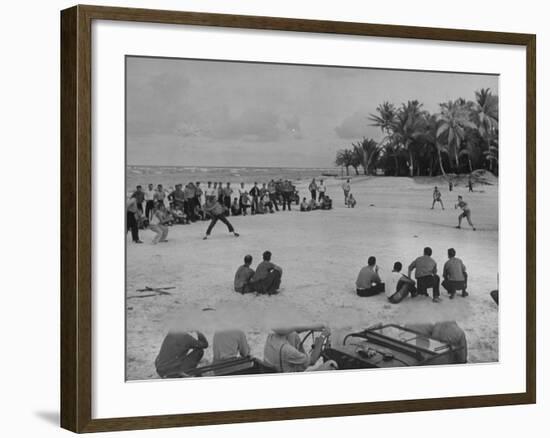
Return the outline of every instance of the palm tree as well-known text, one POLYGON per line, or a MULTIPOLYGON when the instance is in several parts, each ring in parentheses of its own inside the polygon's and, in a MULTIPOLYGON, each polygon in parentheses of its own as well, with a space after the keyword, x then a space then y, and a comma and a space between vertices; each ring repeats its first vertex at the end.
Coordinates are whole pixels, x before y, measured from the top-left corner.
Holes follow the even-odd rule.
POLYGON ((342 149, 337 152, 335 163, 338 166, 342 166, 346 168, 346 173, 348 177, 349 175, 349 167, 353 165, 354 159, 352 151, 348 149, 342 149))
POLYGON ((359 175, 358 167, 362 165, 363 156, 362 158, 362 152, 354 147, 350 149, 351 155, 351 166, 354 168, 356 175, 359 175))
POLYGON ((401 152, 401 146, 397 140, 393 137, 393 129, 396 118, 397 111, 395 105, 386 101, 385 101, 377 107, 376 110, 378 114, 372 114, 367 118, 372 122, 371 126, 379 127, 385 135, 381 142, 383 148, 387 155, 394 158, 395 172, 395 176, 398 176, 399 172, 399 156, 401 152))
POLYGON ((397 112, 391 128, 393 137, 401 144, 404 150, 408 152, 408 161, 410 176, 414 176, 414 143, 426 131, 426 114, 422 109, 422 105, 416 99, 403 104, 397 112))
MULTIPOLYGON (((475 92, 475 105, 473 113, 475 122, 476 122, 479 133, 485 142, 486 148, 486 153, 491 147, 492 142, 494 147, 498 148, 498 141, 494 144, 493 140, 498 138, 498 96, 493 95, 489 88, 485 88, 475 92)), ((490 170, 492 170, 494 160, 489 160, 490 170)), ((490 154, 485 154, 487 158, 490 154)))
POLYGON ((459 163, 459 152, 462 142, 465 138, 467 128, 476 129, 476 125, 470 119, 473 102, 467 102, 463 99, 459 99, 454 101, 450 101, 440 104, 440 112, 437 116, 437 120, 439 124, 437 132, 437 137, 443 136, 446 139, 447 149, 450 155, 454 156, 455 168, 458 169, 459 163))
POLYGON ((391 136, 393 124, 396 116, 396 110, 395 106, 391 103, 386 101, 379 105, 376 109, 379 115, 372 114, 367 118, 374 123, 370 125, 379 127, 387 136, 391 136))
POLYGON ((427 142, 433 145, 437 154, 437 158, 442 175, 447 176, 443 166, 442 157, 442 152, 448 152, 438 139, 437 130, 438 132, 438 123, 436 115, 427 115, 426 124, 427 129, 425 135, 427 142))
POLYGON ((352 144, 354 150, 360 159, 361 166, 363 167, 364 173, 366 175, 368 175, 370 169, 380 154, 382 147, 374 140, 370 138, 363 138, 363 140, 359 142, 352 144))

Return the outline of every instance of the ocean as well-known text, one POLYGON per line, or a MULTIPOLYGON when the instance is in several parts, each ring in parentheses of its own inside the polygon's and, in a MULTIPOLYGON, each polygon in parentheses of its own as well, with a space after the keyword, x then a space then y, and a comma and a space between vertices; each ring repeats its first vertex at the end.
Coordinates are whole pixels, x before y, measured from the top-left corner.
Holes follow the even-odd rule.
POLYGON ((327 168, 271 167, 237 167, 163 166, 147 166, 127 165, 126 180, 129 191, 137 185, 141 185, 145 188, 150 183, 155 185, 160 184, 167 188, 172 187, 180 183, 184 185, 189 182, 201 181, 201 185, 205 185, 208 181, 225 183, 231 182, 234 186, 243 182, 248 185, 258 181, 259 185, 264 182, 268 183, 272 179, 288 179, 296 183, 326 176, 342 176, 341 169, 334 167, 327 168))

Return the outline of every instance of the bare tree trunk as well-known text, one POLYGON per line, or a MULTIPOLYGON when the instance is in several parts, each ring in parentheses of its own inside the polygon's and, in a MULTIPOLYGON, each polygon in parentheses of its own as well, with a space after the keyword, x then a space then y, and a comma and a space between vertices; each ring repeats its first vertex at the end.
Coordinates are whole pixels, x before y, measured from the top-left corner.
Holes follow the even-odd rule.
POLYGON ((358 174, 359 176, 359 172, 357 167, 353 166, 355 170, 357 176, 358 174))
POLYGON ((414 175, 414 169, 413 156, 412 151, 409 150, 409 164, 410 176, 413 177, 414 175))
POLYGON ((394 155, 395 167, 395 176, 398 176, 399 172, 399 161, 397 155, 394 155))
POLYGON ((349 175, 349 166, 345 166, 346 168, 346 173, 348 177, 349 175))
POLYGON ((470 173, 472 173, 473 169, 472 171, 472 165, 470 157, 468 155, 468 160, 470 173))
POLYGON ((442 175, 446 176, 446 175, 442 162, 441 151, 439 147, 437 148, 438 156, 438 162, 439 160, 440 169, 442 173, 442 175))

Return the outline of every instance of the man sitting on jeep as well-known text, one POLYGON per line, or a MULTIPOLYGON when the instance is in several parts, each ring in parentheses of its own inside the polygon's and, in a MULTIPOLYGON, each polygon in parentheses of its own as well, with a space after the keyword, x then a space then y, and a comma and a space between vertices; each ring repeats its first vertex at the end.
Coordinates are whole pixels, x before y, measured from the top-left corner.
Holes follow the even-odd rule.
POLYGON ((319 323, 318 325, 312 325, 278 328, 272 329, 272 333, 268 335, 264 349, 264 361, 279 372, 292 372, 313 371, 332 370, 337 368, 337 363, 331 360, 324 362, 320 359, 324 344, 330 333, 329 328, 319 323), (311 351, 309 354, 305 352, 299 333, 311 331, 323 331, 315 340, 311 351))

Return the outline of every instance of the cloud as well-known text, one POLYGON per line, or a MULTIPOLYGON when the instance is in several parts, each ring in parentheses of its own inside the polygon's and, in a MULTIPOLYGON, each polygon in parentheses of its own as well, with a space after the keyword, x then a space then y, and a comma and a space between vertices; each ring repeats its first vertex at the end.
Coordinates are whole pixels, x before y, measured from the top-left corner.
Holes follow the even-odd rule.
POLYGON ((344 139, 354 139, 362 137, 366 135, 369 130, 368 121, 368 113, 361 111, 357 111, 343 120, 340 125, 335 127, 335 131, 338 137, 344 139))
POLYGON ((229 110, 225 107, 215 109, 210 115, 212 117, 208 127, 204 132, 204 136, 216 139, 239 140, 250 142, 268 142, 280 140, 286 138, 302 139, 302 133, 299 118, 296 116, 285 118, 271 110, 260 108, 248 108, 236 115, 231 115, 229 110))

